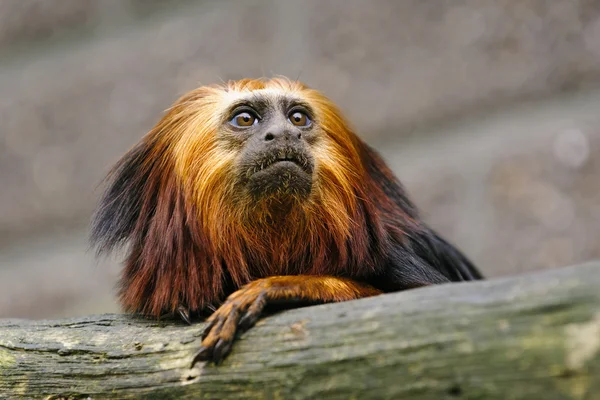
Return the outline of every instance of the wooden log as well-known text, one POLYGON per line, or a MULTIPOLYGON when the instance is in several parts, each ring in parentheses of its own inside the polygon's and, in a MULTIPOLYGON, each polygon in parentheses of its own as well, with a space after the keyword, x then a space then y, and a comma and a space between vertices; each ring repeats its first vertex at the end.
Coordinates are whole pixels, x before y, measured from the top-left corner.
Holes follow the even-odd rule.
POLYGON ((282 312, 263 319, 236 342, 231 355, 219 366, 202 363, 190 370, 190 362, 199 345, 202 323, 187 326, 173 321, 151 321, 127 315, 105 315, 50 321, 0 320, 0 398, 182 399, 191 398, 222 399, 368 399, 372 398, 389 399, 600 399, 600 263, 589 264, 519 276, 476 282, 449 284, 413 290, 349 302, 316 306, 282 312))

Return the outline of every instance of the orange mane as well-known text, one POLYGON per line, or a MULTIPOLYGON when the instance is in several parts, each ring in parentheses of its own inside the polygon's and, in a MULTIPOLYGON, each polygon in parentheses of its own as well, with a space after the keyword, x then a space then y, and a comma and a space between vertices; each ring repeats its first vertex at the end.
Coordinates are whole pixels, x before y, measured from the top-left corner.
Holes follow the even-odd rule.
POLYGON ((409 224, 411 219, 394 203, 370 174, 370 170, 376 170, 393 180, 392 174, 383 163, 352 131, 335 105, 320 93, 298 82, 277 78, 268 80, 245 79, 220 85, 200 87, 179 99, 151 131, 119 161, 110 174, 111 184, 94 221, 93 238, 103 251, 125 243, 130 245, 121 286, 120 298, 125 310, 158 316, 184 304, 192 311, 198 311, 219 303, 230 287, 238 287, 256 278, 273 275, 304 274, 358 277, 375 272, 390 234, 383 215, 402 215, 409 224), (314 126, 320 130, 318 140, 312 147, 315 164, 313 188, 309 198, 296 204, 280 216, 278 206, 267 202, 254 202, 235 186, 236 149, 231 148, 218 136, 229 106, 237 96, 256 91, 291 93, 307 102, 314 110, 314 126))

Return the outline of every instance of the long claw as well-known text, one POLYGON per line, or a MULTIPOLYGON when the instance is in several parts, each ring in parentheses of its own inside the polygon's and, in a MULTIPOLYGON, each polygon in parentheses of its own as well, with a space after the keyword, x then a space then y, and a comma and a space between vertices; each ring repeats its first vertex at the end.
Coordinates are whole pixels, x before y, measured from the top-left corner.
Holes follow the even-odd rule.
POLYGON ((191 325, 192 324, 190 319, 189 310, 186 308, 182 306, 177 307, 177 311, 179 315, 182 319, 185 322, 189 325, 191 325))
POLYGON ((210 360, 210 359, 212 355, 212 347, 201 347, 199 351, 197 352, 192 361, 190 368, 193 368, 196 363, 199 362, 206 361, 210 360))

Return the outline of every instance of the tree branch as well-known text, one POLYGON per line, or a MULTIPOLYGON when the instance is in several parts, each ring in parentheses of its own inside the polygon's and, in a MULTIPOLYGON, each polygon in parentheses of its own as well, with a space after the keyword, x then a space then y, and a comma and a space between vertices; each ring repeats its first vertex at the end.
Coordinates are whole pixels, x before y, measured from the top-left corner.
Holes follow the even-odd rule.
POLYGON ((183 398, 246 399, 259 398, 321 398, 502 399, 600 399, 600 263, 589 264, 515 277, 429 287, 349 302, 310 307, 282 312, 262 320, 235 343, 231 354, 222 365, 200 364, 189 370, 190 362, 199 345, 202 323, 187 326, 173 321, 151 321, 124 315, 106 315, 51 321, 0 320, 0 398, 154 398, 158 399, 183 398))

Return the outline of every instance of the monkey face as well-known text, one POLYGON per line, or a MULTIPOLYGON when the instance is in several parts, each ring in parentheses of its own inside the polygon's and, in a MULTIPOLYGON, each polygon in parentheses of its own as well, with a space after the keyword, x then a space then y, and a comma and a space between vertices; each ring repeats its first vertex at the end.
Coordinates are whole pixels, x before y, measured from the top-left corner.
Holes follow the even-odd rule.
POLYGON ((311 147, 317 139, 318 133, 313 120, 314 113, 308 104, 288 94, 277 94, 266 91, 258 91, 237 100, 230 106, 223 124, 224 138, 229 144, 238 148, 238 155, 235 164, 240 185, 256 200, 270 198, 304 200, 311 194, 315 164, 311 147))

